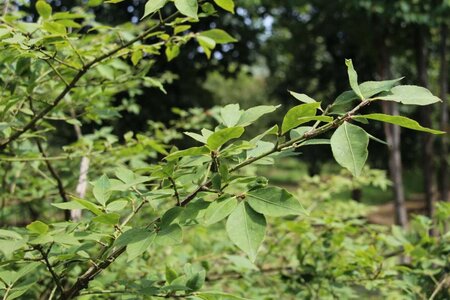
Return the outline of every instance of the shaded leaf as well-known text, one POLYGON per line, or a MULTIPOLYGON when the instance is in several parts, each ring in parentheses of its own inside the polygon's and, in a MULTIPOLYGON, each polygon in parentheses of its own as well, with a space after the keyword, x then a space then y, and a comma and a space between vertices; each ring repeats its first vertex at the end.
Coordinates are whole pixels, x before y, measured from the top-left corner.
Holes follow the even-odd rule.
POLYGON ((234 9, 235 5, 233 0, 214 0, 214 1, 217 5, 225 10, 230 11, 228 12, 234 13, 234 9))
POLYGON ((111 186, 109 179, 104 173, 99 179, 94 182, 93 189, 93 194, 95 198, 100 204, 105 205, 105 204, 108 200, 110 198, 111 192, 110 190, 111 186))
POLYGON ((403 116, 397 116, 375 113, 374 114, 370 114, 357 116, 354 116, 354 118, 362 118, 380 121, 397 125, 410 129, 420 131, 426 132, 434 134, 445 134, 445 132, 424 127, 414 120, 411 119, 403 116))
POLYGON ((345 121, 334 133, 331 138, 331 148, 335 159, 339 164, 347 169, 355 176, 359 176, 368 157, 368 150, 367 150, 369 139, 368 134, 361 128, 345 121))
POLYGON ((166 4, 167 0, 148 0, 146 4, 145 5, 144 14, 142 18, 144 18, 160 9, 166 4))
POLYGON ((272 112, 276 110, 279 106, 280 105, 276 106, 262 105, 260 106, 256 106, 249 109, 243 112, 239 119, 239 120, 236 125, 245 127, 246 126, 250 125, 260 118, 260 117, 264 115, 272 112))
POLYGON ((202 36, 205 36, 210 38, 214 40, 216 43, 221 44, 236 42, 237 40, 235 39, 226 32, 224 30, 218 29, 213 29, 205 31, 198 33, 202 36))
POLYGON ((302 102, 307 103, 312 103, 317 102, 316 100, 310 97, 305 94, 293 92, 294 91, 289 91, 289 92, 293 97, 302 102))
POLYGON ((180 12, 181 13, 186 16, 197 19, 198 17, 197 13, 198 11, 198 4, 197 0, 175 0, 174 2, 176 7, 180 12))
POLYGON ((196 156, 201 155, 208 154, 211 152, 210 151, 207 147, 203 146, 201 147, 192 147, 187 149, 174 152, 165 157, 165 158, 167 161, 171 161, 185 156, 196 156))
POLYGON ((283 120, 282 127, 282 134, 283 134, 296 127, 300 125, 302 122, 299 118, 306 117, 310 117, 315 116, 317 110, 320 106, 320 102, 315 102, 313 103, 301 104, 290 109, 285 116, 283 120))
POLYGON ((240 109, 239 104, 229 104, 220 109, 220 115, 223 121, 224 125, 228 127, 232 127, 236 125, 241 117, 242 113, 240 109))
POLYGON ((128 256, 127 260, 128 262, 139 256, 147 250, 151 245, 154 241, 156 237, 156 233, 150 233, 150 234, 147 232, 141 236, 140 235, 140 239, 135 241, 128 244, 126 248, 126 252, 128 256))
POLYGON ((347 64, 347 69, 349 80, 350 85, 352 89, 360 99, 364 99, 364 97, 362 94, 358 84, 358 76, 353 66, 352 60, 350 59, 346 59, 345 62, 346 66, 347 64))
POLYGON ((238 138, 244 133, 244 128, 242 127, 229 127, 231 128, 226 128, 219 130, 215 132, 207 139, 207 143, 208 147, 212 150, 216 150, 221 146, 227 142, 233 139, 238 138))
POLYGON ((399 102, 403 104, 412 105, 427 105, 439 102, 442 100, 435 96, 427 89, 419 86, 409 85, 401 85, 395 87, 391 89, 390 93, 376 98, 376 99, 383 100, 399 102))
POLYGON ((160 231, 157 232, 156 243, 161 246, 169 246, 179 244, 182 242, 182 228, 177 224, 171 224, 171 225, 163 227, 160 231))
POLYGON ((36 2, 36 9, 38 13, 43 19, 47 19, 51 16, 52 12, 52 7, 44 0, 40 0, 36 2))
POLYGON ((218 222, 226 218, 236 207, 238 203, 237 199, 233 196, 228 195, 224 197, 221 197, 215 201, 211 203, 205 211, 204 216, 204 220, 206 225, 210 225, 218 222))
POLYGON ((267 216, 272 216, 276 217, 290 215, 297 215, 306 213, 304 209, 296 198, 291 194, 284 189, 276 187, 267 187, 264 188, 253 190, 246 193, 246 198, 250 206, 256 211, 267 216))
POLYGON ((111 225, 114 225, 118 223, 120 218, 120 215, 116 213, 107 213, 94 217, 92 220, 95 222, 111 225))
POLYGON ((261 245, 265 235, 266 225, 266 221, 264 215, 260 214, 255 211, 245 202, 241 202, 231 214, 228 218, 226 225, 226 230, 229 237, 233 243, 248 255, 250 260, 254 262, 256 258, 258 250, 261 245))
POLYGON ((46 224, 40 221, 35 221, 26 226, 26 227, 28 230, 34 233, 40 234, 44 234, 48 232, 49 226, 46 224))

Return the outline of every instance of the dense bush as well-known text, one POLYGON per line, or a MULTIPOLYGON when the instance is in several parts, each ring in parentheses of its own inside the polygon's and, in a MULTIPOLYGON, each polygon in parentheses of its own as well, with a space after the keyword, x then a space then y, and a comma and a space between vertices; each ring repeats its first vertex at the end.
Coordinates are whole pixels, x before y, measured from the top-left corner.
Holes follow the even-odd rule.
MULTIPOLYGON (((1 70, 0 162, 2 169, 2 222, 9 225, 0 231, 0 287, 4 299, 25 298, 159 298, 224 299, 289 297, 293 298, 349 298, 359 294, 389 297, 446 297, 444 286, 448 270, 448 234, 444 235, 442 224, 449 215, 449 206, 440 206, 437 223, 442 232, 440 239, 429 236, 430 220, 419 216, 408 234, 394 227, 392 236, 386 228, 367 224, 364 219, 365 209, 355 202, 334 200, 332 191, 348 179, 339 177, 335 187, 319 180, 320 188, 315 190, 313 179, 298 196, 280 187, 270 185, 265 177, 245 173, 248 165, 272 165, 280 158, 299 155, 298 149, 319 145, 330 145, 335 160, 356 177, 363 175, 369 140, 379 141, 358 125, 374 120, 437 134, 441 132, 423 127, 409 118, 375 113, 361 114, 365 107, 376 101, 394 101, 409 105, 427 105, 440 101, 427 90, 418 86, 398 85, 398 80, 359 83, 351 60, 346 61, 351 90, 343 92, 328 108, 304 94, 290 92, 301 103, 292 108, 274 125, 253 136, 248 136, 248 127, 264 116, 276 111, 279 106, 263 105, 243 109, 235 103, 206 112, 173 110, 181 117, 169 126, 149 121, 147 131, 116 135, 114 125, 120 122, 120 113, 126 111, 138 114, 140 108, 132 99, 146 87, 154 87, 164 91, 164 83, 175 79, 172 73, 153 73, 153 63, 165 57, 170 61, 176 58, 184 44, 196 41, 207 57, 217 45, 236 41, 228 33, 217 28, 199 32, 192 31, 191 26, 197 19, 216 15, 218 7, 234 12, 232 0, 198 1, 193 0, 149 1, 140 25, 126 24, 112 28, 97 23, 92 15, 81 10, 53 13, 50 5, 40 0, 35 4, 40 17, 37 22, 24 22, 22 10, 4 16, 0 26, 1 70), (196 145, 180 150, 175 146, 183 131, 196 145), (174 12, 165 18, 162 9, 165 5, 174 12), (398 265, 398 257, 404 257, 404 264, 398 265), (235 245, 247 256, 236 252, 235 245), (83 135, 85 127, 93 130, 83 135)), ((363 177, 356 184, 366 185, 363 177)))

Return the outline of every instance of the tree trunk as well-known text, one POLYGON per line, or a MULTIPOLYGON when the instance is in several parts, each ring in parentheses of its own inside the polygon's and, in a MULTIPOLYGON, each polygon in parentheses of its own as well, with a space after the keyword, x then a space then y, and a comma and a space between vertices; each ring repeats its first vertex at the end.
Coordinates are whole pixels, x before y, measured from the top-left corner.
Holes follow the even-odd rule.
MULTIPOLYGON (((434 151, 434 135, 427 133, 421 133, 422 159, 422 163, 424 182, 425 204, 426 204, 427 216, 431 219, 433 219, 434 213, 434 206, 436 193, 435 180, 434 151)), ((425 27, 421 26, 417 26, 415 35, 416 49, 416 63, 418 79, 418 84, 424 87, 428 88, 428 76, 427 72, 428 64, 428 50, 426 45, 427 39, 425 27)), ((432 123, 433 107, 429 105, 420 108, 420 118, 423 126, 428 127, 432 127, 432 123)))
MULTIPOLYGON (((408 222, 407 210, 405 205, 405 201, 403 181, 401 151, 401 131, 399 126, 387 123, 384 123, 384 130, 387 141, 389 145, 389 170, 390 178, 393 183, 395 218, 396 224, 404 228, 407 226, 408 222)), ((380 58, 379 56, 378 76, 380 80, 384 80, 388 78, 390 73, 390 57, 386 43, 386 35, 384 32, 381 39, 377 44, 379 51, 380 58)), ((385 101, 382 104, 383 113, 393 115, 398 115, 398 103, 385 101)))
MULTIPOLYGON (((448 26, 445 24, 441 24, 441 37, 439 53, 440 53, 440 97, 442 101, 441 107, 440 124, 441 130, 448 132, 449 127, 448 104, 448 100, 447 96, 448 90, 448 64, 446 54, 447 48, 448 26)), ((440 168, 439 172, 440 190, 440 200, 448 202, 450 200, 448 195, 449 191, 448 159, 448 134, 444 134, 441 138, 439 164, 440 168)))

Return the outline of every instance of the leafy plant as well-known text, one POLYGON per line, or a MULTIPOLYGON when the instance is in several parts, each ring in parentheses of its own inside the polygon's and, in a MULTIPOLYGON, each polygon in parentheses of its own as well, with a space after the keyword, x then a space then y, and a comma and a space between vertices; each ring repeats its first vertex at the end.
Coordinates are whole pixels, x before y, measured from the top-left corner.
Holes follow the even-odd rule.
MULTIPOLYGON (((220 292, 205 292, 202 288, 207 277, 205 267, 186 263, 182 273, 170 268, 168 257, 153 257, 153 253, 165 253, 183 242, 183 235, 197 226, 217 224, 226 219, 226 231, 231 242, 248 256, 250 264, 256 260, 273 218, 306 218, 307 212, 296 197, 284 189, 268 185, 267 178, 243 174, 242 169, 250 165, 274 163, 280 157, 298 155, 297 150, 307 146, 329 144, 338 163, 356 176, 360 175, 368 155, 367 148, 371 135, 353 122, 367 119, 393 123, 415 130, 444 133, 419 126, 414 120, 378 114, 361 115, 360 111, 375 101, 396 101, 404 104, 425 105, 440 101, 425 89, 415 86, 394 86, 399 80, 359 83, 351 60, 346 60, 351 91, 345 92, 327 107, 309 97, 292 94, 302 103, 290 109, 280 123, 253 137, 246 138, 247 128, 264 116, 277 110, 278 106, 262 105, 243 110, 237 105, 226 105, 216 116, 218 123, 214 128, 185 133, 198 145, 181 150, 171 143, 178 133, 153 126, 153 133, 159 130, 164 134, 128 133, 119 138, 106 126, 88 135, 81 133, 82 124, 101 124, 119 117, 122 110, 140 111, 132 96, 141 93, 141 87, 155 87, 164 92, 164 82, 170 80, 170 73, 155 74, 152 65, 164 54, 168 61, 175 59, 184 44, 196 40, 208 58, 217 44, 236 42, 234 38, 219 28, 194 33, 190 27, 197 19, 217 14, 213 3, 226 10, 234 12, 234 1, 198 2, 194 0, 148 1, 141 24, 110 28, 97 24, 87 12, 78 11, 53 13, 51 6, 42 0, 35 4, 40 17, 37 22, 23 22, 20 12, 5 15, 0 30, 2 52, 0 59, 5 66, 0 72, 3 88, 1 101, 1 163, 3 171, 2 199, 10 205, 19 202, 28 203, 33 221, 25 226, 0 230, 1 267, 0 282, 4 300, 22 297, 71 299, 79 296, 124 294, 150 297, 190 297, 194 299, 240 299, 220 292), (78 141, 57 147, 59 130, 73 129, 78 141), (125 90, 130 97, 114 106, 114 98, 125 90), (44 215, 39 215, 32 206, 46 201, 44 215), (119 277, 120 270, 127 266, 134 272, 119 277), (153 272, 152 266, 163 263, 164 271, 153 272), (165 6, 176 12, 164 18, 165 6), (92 179, 88 191, 86 172, 92 179), (106 278, 100 279, 106 270, 111 270, 106 278), (73 175, 79 164, 80 176, 73 175), (330 140, 324 135, 333 131, 330 140), (348 104, 351 108, 342 110, 348 104)), ((367 261, 372 269, 375 261, 367 261)))

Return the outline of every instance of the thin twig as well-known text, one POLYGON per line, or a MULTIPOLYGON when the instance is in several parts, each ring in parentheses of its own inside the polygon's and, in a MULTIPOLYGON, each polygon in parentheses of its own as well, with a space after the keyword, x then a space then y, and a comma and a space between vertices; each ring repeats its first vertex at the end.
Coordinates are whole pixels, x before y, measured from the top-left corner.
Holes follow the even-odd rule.
POLYGON ((446 272, 442 277, 442 279, 438 284, 433 292, 430 297, 429 300, 433 300, 442 289, 447 282, 449 278, 448 274, 446 272))
POLYGON ((53 60, 59 63, 60 64, 77 71, 80 71, 80 69, 74 66, 67 63, 60 59, 56 56, 56 52, 52 55, 48 53, 41 49, 39 49, 39 52, 43 54, 48 58, 53 60))
POLYGON ((58 70, 50 63, 48 59, 44 59, 44 60, 50 67, 53 71, 67 87, 69 84, 58 70))
POLYGON ((56 285, 61 293, 65 292, 64 291, 59 277, 55 272, 53 269, 53 268, 48 259, 48 255, 50 250, 51 250, 51 246, 50 246, 48 251, 46 252, 44 252, 42 248, 39 246, 36 247, 36 248, 41 254, 45 264, 46 264, 48 270, 51 274, 56 285))
POLYGON ((176 183, 172 177, 168 177, 168 178, 171 183, 174 190, 174 194, 177 201, 177 206, 180 206, 181 205, 180 200, 179 194, 176 186, 176 183))

